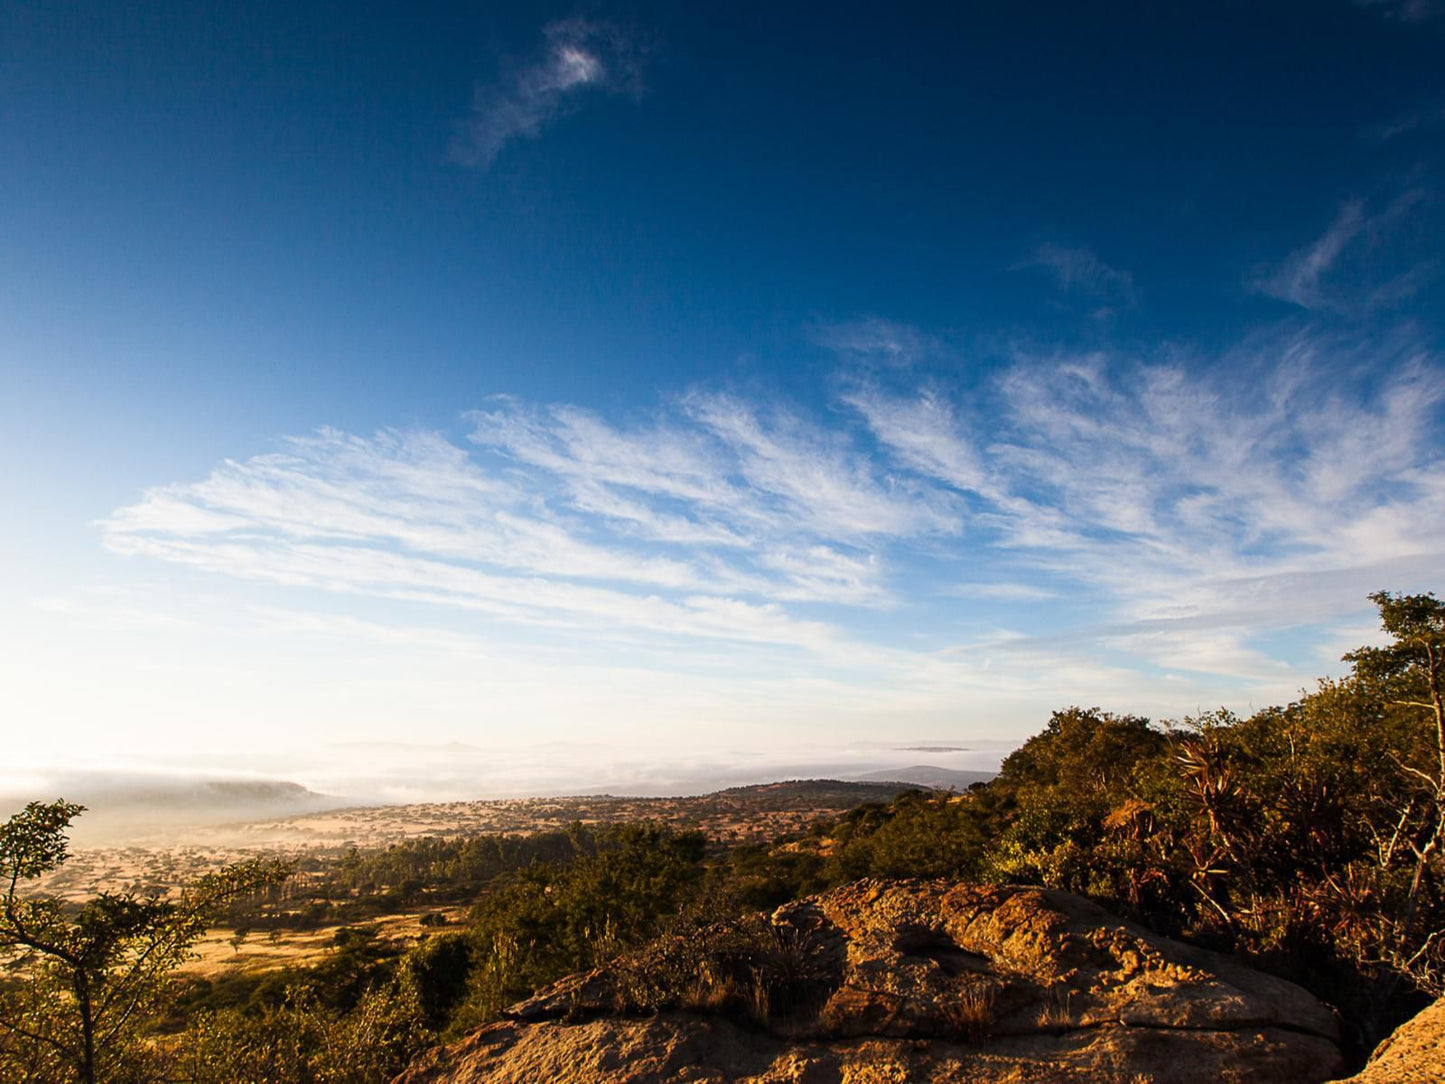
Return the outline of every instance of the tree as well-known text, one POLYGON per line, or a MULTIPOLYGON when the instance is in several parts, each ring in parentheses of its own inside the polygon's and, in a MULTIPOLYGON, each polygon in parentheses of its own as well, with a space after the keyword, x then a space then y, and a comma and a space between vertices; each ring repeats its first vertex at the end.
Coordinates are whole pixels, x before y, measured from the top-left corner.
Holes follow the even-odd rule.
POLYGON ((1011 881, 1025 881, 1103 896, 1115 895, 1113 863, 1101 863, 1100 843, 1109 836, 1113 813, 1134 796, 1135 779, 1141 764, 1161 756, 1168 743, 1165 735, 1141 717, 1075 707, 1054 712, 1047 727, 1006 758, 991 788, 1000 798, 1000 826, 992 832, 983 868, 984 876, 1011 881))
POLYGON ((146 1078, 144 1046, 138 1040, 142 1026, 152 1017, 164 993, 168 974, 187 956, 219 906, 283 880, 290 868, 279 862, 255 861, 232 865, 203 877, 171 898, 104 892, 74 908, 54 898, 29 891, 34 880, 62 865, 69 858, 67 828, 85 807, 59 800, 48 804, 33 801, 0 828, 0 971, 24 977, 0 990, 0 1079, 115 1084, 146 1078))
POLYGON ((1445 984, 1445 930, 1431 928, 1421 937, 1423 911, 1431 899, 1432 882, 1437 896, 1445 864, 1445 687, 1445 605, 1432 594, 1403 595, 1380 591, 1370 597, 1380 610, 1381 625, 1392 641, 1383 647, 1362 648, 1344 657, 1354 664, 1356 678, 1376 689, 1383 702, 1407 717, 1403 747, 1390 755, 1405 784, 1389 811, 1395 815, 1385 853, 1387 865, 1400 858, 1409 876, 1386 953, 1394 975, 1404 974, 1425 989, 1438 993, 1445 984))

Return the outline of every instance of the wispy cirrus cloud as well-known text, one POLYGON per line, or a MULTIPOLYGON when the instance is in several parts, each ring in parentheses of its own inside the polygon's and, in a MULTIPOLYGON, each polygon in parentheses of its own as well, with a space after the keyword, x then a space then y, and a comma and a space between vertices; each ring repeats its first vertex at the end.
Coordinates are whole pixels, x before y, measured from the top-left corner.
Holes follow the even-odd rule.
POLYGON ((1078 295, 1099 301, 1113 301, 1131 305, 1136 299, 1133 277, 1130 272, 1112 266, 1102 260, 1090 248, 1052 243, 1040 244, 1027 258, 1013 265, 1014 270, 1037 268, 1047 271, 1054 279, 1058 288, 1066 294, 1078 295))
POLYGON ((550 23, 543 28, 544 45, 539 54, 527 62, 513 66, 497 84, 477 89, 470 116, 463 122, 452 155, 464 165, 489 167, 508 144, 518 139, 534 138, 549 124, 579 108, 589 95, 601 93, 639 98, 643 88, 642 78, 647 42, 611 22, 581 18, 571 18, 550 23))
POLYGON ((1377 210, 1371 210, 1365 200, 1357 198, 1346 200, 1325 232, 1315 240, 1291 253, 1278 265, 1255 277, 1251 284, 1256 291, 1307 310, 1365 312, 1394 305, 1410 298, 1434 269, 1430 261, 1417 261, 1402 270, 1390 257, 1387 243, 1398 233, 1427 199, 1427 193, 1417 186, 1401 193, 1377 210))
POLYGON ((1398 115, 1389 121, 1369 128, 1365 134, 1367 138, 1382 143, 1415 133, 1422 133, 1445 125, 1445 104, 1438 104, 1417 109, 1398 115))
POLYGON ((904 367, 942 353, 943 348, 938 339, 905 324, 875 316, 853 320, 817 324, 810 331, 810 337, 816 344, 856 363, 868 366, 904 367))
POLYGON ((1029 584, 1009 582, 993 582, 991 583, 965 583, 956 585, 948 592, 959 597, 998 600, 1019 603, 1037 603, 1059 599, 1058 593, 1050 589, 1029 584))
POLYGON ((1387 18, 1407 23, 1425 22, 1445 14, 1445 3, 1440 0, 1353 0, 1356 6, 1377 10, 1387 18))
POLYGON ((1319 307, 1324 303, 1323 281, 1333 269, 1348 246, 1353 243, 1365 228, 1366 218, 1362 201, 1353 198, 1342 205, 1334 220, 1324 234, 1308 245, 1292 253, 1282 264, 1254 282, 1254 287, 1262 293, 1307 309, 1319 307))
POLYGON ((866 456, 796 415, 716 395, 693 394, 656 425, 622 429, 576 407, 531 408, 507 399, 469 415, 477 457, 433 433, 384 432, 365 438, 330 430, 286 441, 282 451, 221 464, 199 483, 156 487, 103 522, 106 545, 118 554, 143 555, 250 579, 351 594, 444 604, 536 625, 600 632, 621 626, 648 634, 820 647, 832 634, 779 608, 791 602, 875 607, 886 602, 880 541, 956 531, 949 496, 878 474, 866 456))
POLYGON ((1445 487, 1438 483, 1440 415, 1445 386, 1439 366, 1409 343, 1386 347, 1295 332, 1243 346, 1221 366, 1227 381, 1172 365, 1121 365, 1102 356, 1020 361, 1000 378, 995 402, 1006 423, 983 430, 961 423, 934 393, 902 398, 874 391, 854 399, 880 441, 898 461, 970 496, 977 505, 972 521, 1000 551, 1012 551, 1063 582, 1090 586, 1108 599, 1115 620, 1258 628, 1289 612, 1300 621, 1313 620, 1342 602, 1323 582, 1337 576, 1356 596, 1390 564, 1419 570, 1445 550, 1433 534, 1445 521, 1445 487), (1291 600, 1310 574, 1323 579, 1291 600), (1377 382, 1361 372, 1390 374, 1377 382))
POLYGON ((947 498, 902 476, 879 477, 873 462, 844 435, 828 432, 785 412, 767 411, 730 396, 689 396, 686 409, 690 418, 717 437, 734 456, 750 493, 766 495, 768 505, 828 538, 908 537, 955 530, 956 520, 947 498))
POLYGON ((1310 675, 1261 639, 1303 628, 1333 644, 1336 625, 1354 629, 1370 589, 1425 587, 1445 555, 1445 466, 1440 457, 1445 378, 1438 358, 1407 333, 1356 339, 1296 328, 1261 335, 1206 363, 1139 359, 1108 353, 1016 357, 989 379, 961 388, 891 368, 856 378, 824 417, 777 402, 696 389, 626 422, 571 405, 495 399, 471 414, 465 443, 427 432, 354 435, 328 430, 286 441, 277 452, 220 464, 200 481, 157 486, 101 523, 103 542, 113 553, 159 560, 289 593, 438 609, 474 632, 516 627, 570 650, 629 651, 630 665, 669 672, 746 673, 736 695, 786 701, 942 712, 943 705, 1119 694, 1216 700, 1225 686, 1258 697, 1287 695, 1310 675))
POLYGON ((908 479, 880 476, 870 458, 839 433, 829 431, 789 411, 720 394, 692 393, 680 399, 675 413, 664 422, 635 429, 617 428, 588 412, 567 405, 537 411, 508 402, 499 409, 473 412, 471 441, 545 471, 567 487, 569 500, 582 502, 653 538, 711 539, 725 545, 754 545, 762 536, 831 540, 856 546, 870 538, 903 537, 957 529, 951 503, 945 495, 914 487, 908 479))

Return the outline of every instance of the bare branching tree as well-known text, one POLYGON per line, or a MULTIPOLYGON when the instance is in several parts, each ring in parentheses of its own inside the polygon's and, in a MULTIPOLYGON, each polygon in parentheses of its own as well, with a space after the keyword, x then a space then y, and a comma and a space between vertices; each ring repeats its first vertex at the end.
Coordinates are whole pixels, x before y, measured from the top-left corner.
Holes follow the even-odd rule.
POLYGON ((222 904, 284 880, 290 869, 279 862, 256 861, 236 864, 207 875, 169 899, 105 892, 76 907, 31 890, 36 879, 62 865, 68 857, 67 829, 84 807, 63 801, 30 804, 0 827, 0 967, 10 980, 0 990, 0 1081, 15 1080, 117 1084, 147 1079, 141 1031, 160 1006, 169 973, 184 960, 222 904))

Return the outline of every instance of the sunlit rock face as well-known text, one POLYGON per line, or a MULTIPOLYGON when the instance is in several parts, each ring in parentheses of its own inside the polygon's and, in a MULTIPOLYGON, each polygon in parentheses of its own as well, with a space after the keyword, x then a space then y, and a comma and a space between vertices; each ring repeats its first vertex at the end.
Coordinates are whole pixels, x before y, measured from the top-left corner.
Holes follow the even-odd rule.
POLYGON ((596 971, 564 979, 453 1046, 433 1051, 400 1077, 395 1084, 500 1084, 504 1082, 707 1082, 713 1084, 968 1082, 972 1084, 1215 1084, 1220 1081, 1310 1084, 1327 1080, 1341 1069, 1333 1012, 1301 989, 1221 956, 1156 936, 1070 894, 1022 887, 986 887, 938 882, 863 882, 784 906, 741 933, 703 932, 666 940, 596 971))
POLYGON ((1445 1084, 1445 999, 1441 999, 1401 1026, 1377 1047, 1364 1070, 1349 1079, 1345 1084, 1445 1084))

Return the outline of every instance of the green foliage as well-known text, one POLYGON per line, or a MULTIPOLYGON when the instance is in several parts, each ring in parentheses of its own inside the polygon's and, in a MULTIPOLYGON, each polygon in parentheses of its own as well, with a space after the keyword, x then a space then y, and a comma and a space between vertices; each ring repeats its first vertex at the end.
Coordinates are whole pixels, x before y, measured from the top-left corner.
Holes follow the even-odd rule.
POLYGON ((701 880, 705 841, 700 832, 677 832, 659 824, 624 825, 610 833, 609 847, 565 866, 534 865, 521 873, 514 881, 483 898, 472 911, 468 932, 478 964, 470 976, 467 996, 453 1024, 456 1028, 491 1016, 504 1006, 568 972, 597 966, 622 950, 653 938, 691 895, 701 880))
POLYGON ((863 807, 816 832, 811 860, 788 848, 734 855, 736 878, 753 899, 773 904, 789 891, 801 893, 862 876, 948 876, 1041 884, 1092 895, 1164 932, 1244 954, 1251 962, 1301 983, 1342 1009, 1363 1047, 1388 1030, 1421 996, 1445 993, 1445 712, 1440 693, 1445 646, 1445 606, 1430 596, 1374 595, 1389 642, 1350 654, 1355 673, 1343 681, 1326 682, 1294 703, 1241 719, 1222 711, 1155 728, 1145 719, 1078 707, 1055 713, 1045 730, 1007 758, 997 779, 960 797, 907 794, 884 806, 863 807))
POLYGON ((394 1076, 434 1037, 427 1029, 415 991, 405 982, 371 988, 346 1013, 327 1007, 311 993, 293 989, 281 1003, 253 1013, 211 1012, 199 1014, 181 1040, 167 1045, 168 1078, 199 1084, 383 1084, 394 1076))
POLYGON ((1136 768, 1162 753, 1167 739, 1143 718, 1074 707, 1054 713, 1046 729, 1005 759, 1000 775, 991 785, 1001 814, 1002 830, 990 832, 980 871, 990 879, 1027 882, 1102 895, 1114 895, 1119 886, 1116 862, 1099 863, 1096 859, 1114 857, 1094 854, 1109 832, 1108 819, 1129 800, 1137 800, 1136 768))
POLYGON ((759 910, 771 910, 788 901, 827 888, 826 861, 813 847, 781 847, 763 844, 736 847, 729 856, 723 877, 739 906, 759 910))
POLYGON ((978 811, 967 799, 915 791, 906 793, 885 807, 865 807, 847 816, 831 834, 834 844, 823 872, 828 884, 836 885, 867 876, 892 877, 968 876, 975 871, 984 838, 978 811))
POLYGON ((31 802, 20 812, 11 817, 4 826, 0 826, 0 877, 10 886, 6 897, 12 897, 19 882, 31 880, 62 865, 68 857, 68 830, 71 821, 86 810, 83 805, 58 800, 52 803, 31 802))
POLYGON ((423 941, 403 962, 403 974, 417 994, 420 1011, 428 1027, 434 1030, 442 1030, 467 992, 467 984, 476 960, 476 953, 472 939, 462 933, 451 933, 423 941))
POLYGON ((288 908, 265 906, 265 901, 237 900, 226 915, 227 924, 258 929, 309 929, 338 924, 354 924, 439 903, 472 901, 487 893, 494 884, 534 865, 561 866, 615 847, 628 826, 574 824, 564 829, 524 835, 492 835, 455 839, 428 837, 402 842, 371 853, 352 849, 342 860, 318 864, 308 885, 306 901, 288 908))

